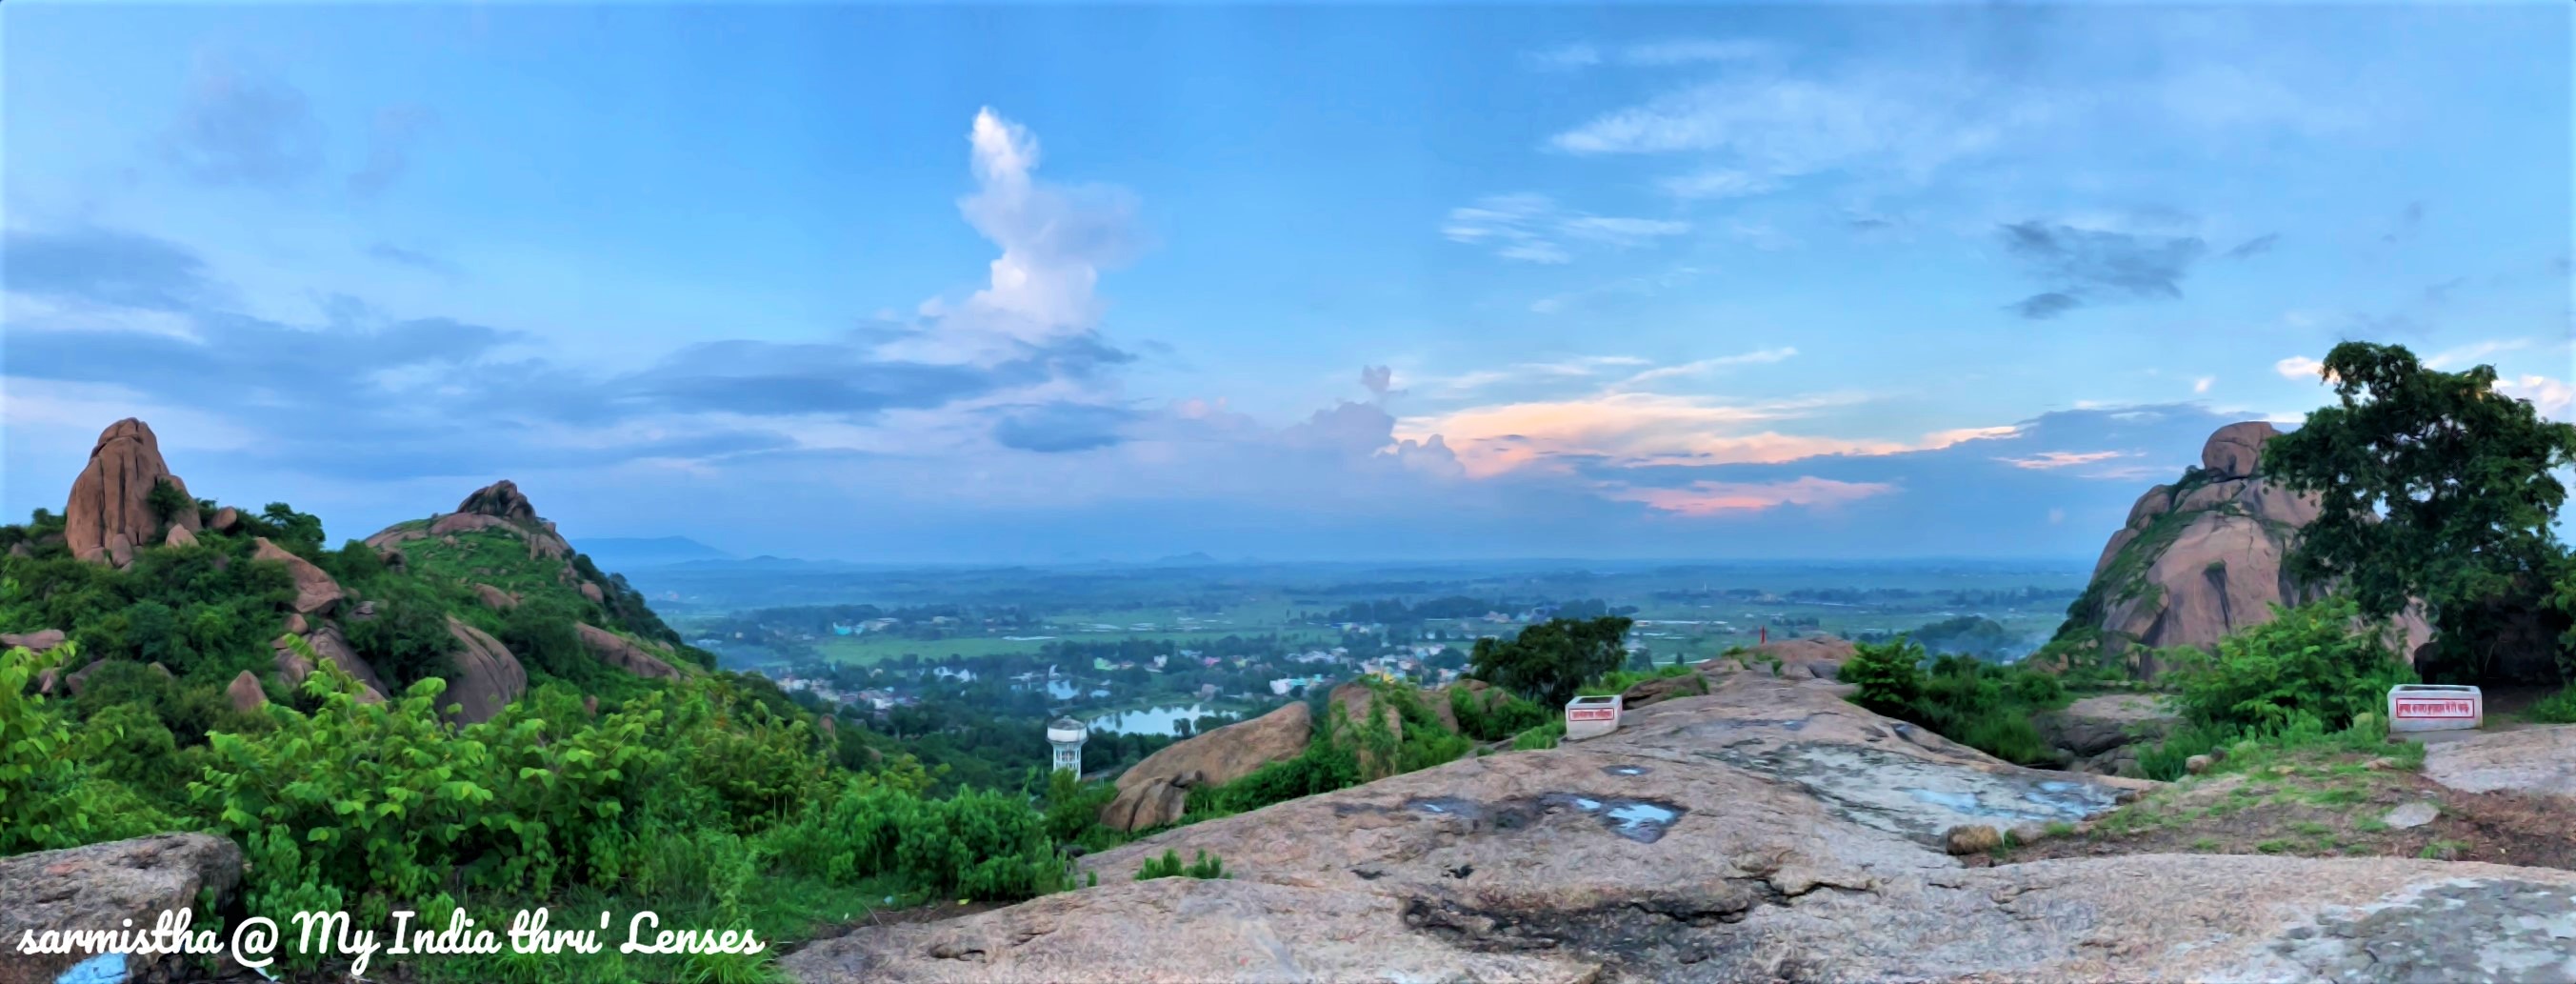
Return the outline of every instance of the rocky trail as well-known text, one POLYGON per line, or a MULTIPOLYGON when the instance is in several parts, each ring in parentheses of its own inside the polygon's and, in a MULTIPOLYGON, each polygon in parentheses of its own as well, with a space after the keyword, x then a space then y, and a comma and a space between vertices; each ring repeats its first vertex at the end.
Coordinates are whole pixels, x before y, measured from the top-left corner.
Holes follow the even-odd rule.
MULTIPOLYGON (((1554 750, 1489 755, 1171 831, 1083 860, 1100 885, 957 919, 862 929, 788 954, 782 966, 804 981, 1271 980, 2022 980, 2109 979, 2568 980, 2576 977, 2576 877, 2539 854, 2506 854, 2520 865, 2413 858, 2194 853, 2158 842, 2156 852, 2016 856, 1999 865, 1969 836, 1964 860, 1945 849, 1963 827, 2014 829, 2040 844, 2083 845, 2088 837, 2044 838, 2137 799, 2157 804, 2178 791, 2145 781, 2019 768, 1841 701, 1839 684, 1745 672, 1711 674, 1712 690, 1631 711, 1616 734, 1554 750), (1141 862, 1166 850, 1222 856, 1232 879, 1132 881, 1141 862)), ((2456 819, 2538 832, 2546 817, 2498 810, 2456 819)), ((2208 782, 2188 795, 2233 797, 2208 782)))

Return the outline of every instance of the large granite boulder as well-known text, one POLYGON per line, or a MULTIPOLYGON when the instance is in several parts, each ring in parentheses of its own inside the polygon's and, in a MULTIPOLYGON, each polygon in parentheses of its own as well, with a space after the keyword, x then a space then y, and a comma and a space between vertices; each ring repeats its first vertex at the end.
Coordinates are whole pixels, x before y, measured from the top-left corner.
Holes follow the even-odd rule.
MULTIPOLYGON (((164 542, 161 518, 155 516, 148 499, 158 482, 168 481, 185 497, 186 484, 168 469, 151 428, 139 419, 127 418, 110 425, 100 434, 81 473, 76 478, 65 508, 67 548, 79 559, 125 566, 137 547, 164 542)), ((187 503, 168 520, 172 526, 194 532, 201 528, 193 497, 187 503)))
POLYGON ((1479 757, 1184 827, 1082 859, 1098 885, 951 920, 868 926, 785 956, 781 968, 801 981, 1511 980, 1560 982, 1806 980, 2448 980, 2468 972, 2559 980, 2576 973, 2564 936, 2576 922, 2576 872, 2435 861, 2234 856, 2132 856, 2049 860, 1992 866, 1945 850, 1952 828, 2084 820, 2147 783, 2017 768, 1842 702, 1838 683, 1781 680, 1762 670, 1720 674, 1711 692, 1638 709, 1618 732, 1571 747, 1479 757), (1233 878, 1132 880, 1147 858, 1220 856, 1233 878))
POLYGON ((667 653, 657 654, 648 652, 639 644, 615 633, 577 622, 575 626, 579 639, 595 658, 609 665, 639 676, 670 679, 677 678, 679 673, 666 659, 667 653))
MULTIPOLYGON (((382 703, 388 689, 381 678, 363 658, 357 655, 336 625, 326 623, 301 638, 315 655, 355 678, 362 688, 356 698, 359 703, 382 703)), ((289 645, 290 635, 282 635, 273 642, 274 663, 282 679, 291 687, 299 687, 313 670, 313 663, 289 645)))
POLYGON ((524 668, 505 646, 488 634, 450 615, 446 626, 459 647, 450 656, 456 675, 441 698, 442 707, 451 703, 459 708, 450 719, 461 725, 486 722, 527 691, 527 680, 524 668))
POLYGON ((297 594, 292 604, 294 613, 317 616, 325 614, 345 596, 343 590, 327 573, 308 561, 276 545, 263 536, 255 539, 254 560, 278 562, 286 566, 293 578, 297 594))
POLYGON ((225 692, 230 705, 236 712, 253 713, 266 706, 268 702, 264 691, 255 675, 245 669, 235 677, 226 688, 225 692))
POLYGON ((1101 810, 1100 822, 1115 829, 1134 831, 1176 822, 1186 808, 1187 790, 1198 785, 1220 785, 1234 781, 1267 764, 1292 758, 1302 753, 1312 736, 1311 713, 1304 702, 1289 703, 1260 717, 1215 729, 1163 748, 1122 773, 1116 781, 1117 796, 1101 810))
POLYGON ((242 852, 230 839, 183 832, 0 858, 0 954, 0 982, 38 984, 63 980, 151 982, 190 979, 183 957, 155 955, 30 954, 19 949, 31 933, 39 942, 48 931, 152 929, 162 913, 190 909, 194 931, 218 931, 217 914, 203 910, 200 896, 210 896, 220 906, 238 884, 244 871, 242 852), (90 977, 65 977, 77 966, 90 977))
MULTIPOLYGON (((2271 483, 2260 471, 2261 448, 2280 432, 2267 421, 2231 424, 2212 434, 2202 450, 2202 465, 2175 483, 2152 487, 2133 506, 2126 525, 2111 536, 2097 562, 2093 579, 2058 638, 2083 652, 2059 648, 2052 658, 2117 660, 2142 679, 2159 673, 2153 650, 2180 645, 2207 649, 2232 632, 2271 620, 2274 606, 2294 606, 2323 596, 2324 586, 2298 583, 2285 566, 2300 531, 2317 518, 2319 506, 2314 497, 2294 494, 2271 483)), ((2409 610, 2389 628, 2390 649, 2409 659, 2430 640, 2431 630, 2419 610, 2409 610)))

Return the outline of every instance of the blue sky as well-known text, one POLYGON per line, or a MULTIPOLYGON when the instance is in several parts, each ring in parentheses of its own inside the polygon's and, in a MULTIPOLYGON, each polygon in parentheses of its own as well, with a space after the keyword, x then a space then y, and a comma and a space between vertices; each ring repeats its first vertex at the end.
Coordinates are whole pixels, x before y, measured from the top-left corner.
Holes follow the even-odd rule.
POLYGON ((686 534, 735 552, 891 560, 1045 560, 1069 557, 1997 556, 2090 558, 2142 488, 2190 464, 2205 433, 2233 419, 2294 419, 2326 398, 2309 365, 2340 338, 2402 342, 2452 368, 2484 361, 2551 416, 2570 418, 2570 9, 2563 3, 2428 6, 949 7, 83 5, 15 0, 2 9, 1 509, 56 507, 99 428, 140 414, 196 492, 235 502, 293 501, 348 537, 444 507, 490 479, 513 477, 570 536, 686 534))

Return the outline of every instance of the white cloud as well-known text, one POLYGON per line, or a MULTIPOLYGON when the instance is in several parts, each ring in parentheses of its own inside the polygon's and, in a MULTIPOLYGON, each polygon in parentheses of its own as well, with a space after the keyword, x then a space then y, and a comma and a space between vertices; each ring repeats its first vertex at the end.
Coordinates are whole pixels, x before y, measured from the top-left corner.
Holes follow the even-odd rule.
POLYGON ((2129 456, 2126 452, 2112 451, 2086 452, 2072 452, 2052 451, 2019 458, 2001 457, 1995 459, 2024 469, 2039 470, 2053 470, 2082 466, 2129 456))
POLYGON ((2567 381, 2538 375, 2525 375, 2508 380, 2499 380, 2498 389, 2508 395, 2530 401, 2542 415, 2557 419, 2567 419, 2576 408, 2576 386, 2567 381))
POLYGON ((1730 168, 1772 179, 1835 169, 1879 169, 1920 178, 1950 161, 1992 147, 2004 133, 2054 117, 2056 104, 2040 97, 2002 94, 1949 75, 1909 76, 1858 74, 1839 78, 1754 77, 1724 79, 1683 88, 1601 116, 1549 139, 1552 148, 1577 155, 1650 154, 1705 151, 1725 156, 1730 168))
POLYGON ((2215 377, 2205 376, 2193 380, 2193 393, 2198 394, 2207 394, 2215 383, 2215 377))
POLYGON ((2296 381, 2301 380, 2315 380, 2320 378, 2325 367, 2321 361, 2305 356, 2292 356, 2281 359, 2274 364, 2275 371, 2284 378, 2296 381))
POLYGON ((1814 507, 1837 505, 1898 491, 1894 484, 1837 481, 1813 476, 1803 476, 1790 480, 1754 483, 1742 482, 1698 481, 1683 487, 1652 487, 1612 486, 1604 490, 1608 498, 1642 503, 1656 510, 1690 516, 1708 516, 1730 513, 1759 512, 1786 505, 1814 507))
POLYGON ((1603 55, 1599 48, 1591 44, 1577 43, 1549 50, 1529 53, 1523 57, 1531 66, 1542 70, 1569 71, 1600 64, 1603 60, 1603 55))
POLYGON ((1780 347, 1650 369, 1635 374, 1614 385, 1618 389, 1632 389, 1657 381, 1695 375, 1721 368, 1740 365, 1777 363, 1793 357, 1798 353, 1794 347, 1780 347))
POLYGON ((1712 168, 1686 174, 1667 177, 1657 183, 1670 196, 1687 200, 1722 199, 1760 194, 1777 188, 1777 183, 1770 179, 1733 168, 1712 168))
POLYGON ((1564 208, 1548 196, 1531 192, 1484 197, 1472 205, 1452 209, 1441 229, 1445 237, 1456 242, 1490 247, 1502 258, 1545 264, 1565 264, 1574 258, 1569 242, 1621 249, 1637 247, 1689 232, 1691 225, 1680 221, 1596 215, 1564 208))
POLYGON ((1625 64, 1644 67, 1656 67, 1711 62, 1730 62, 1754 60, 1773 57, 1779 53, 1777 46, 1768 42, 1746 39, 1678 39, 1666 41, 1635 44, 1622 49, 1619 59, 1625 64))
POLYGON ((2424 359, 2424 365, 2430 368, 2448 370, 2473 363, 2494 354, 2524 349, 2530 346, 2531 339, 2510 339, 2483 341, 2443 351, 2424 359))
POLYGON ((885 356, 933 361, 984 361, 1012 356, 1026 346, 1065 340, 1092 330, 1103 311, 1095 290, 1100 270, 1125 262, 1139 247, 1133 196, 1116 188, 1059 186, 1036 178, 1041 146, 1033 133, 987 108, 978 111, 969 131, 970 164, 977 188, 957 204, 970 224, 1002 250, 991 263, 987 284, 957 304, 933 297, 919 306, 919 315, 935 322, 929 330, 886 347, 885 356))

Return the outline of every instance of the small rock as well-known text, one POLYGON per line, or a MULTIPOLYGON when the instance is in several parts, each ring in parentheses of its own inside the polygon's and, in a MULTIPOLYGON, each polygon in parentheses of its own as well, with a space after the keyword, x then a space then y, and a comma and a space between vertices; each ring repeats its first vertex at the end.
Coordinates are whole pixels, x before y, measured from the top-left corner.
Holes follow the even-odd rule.
POLYGON ((2421 826, 2431 822, 2439 816, 2439 808, 2430 802, 2414 801, 2399 806, 2387 813, 2382 819, 2390 827, 2396 829, 2408 829, 2421 826))
POLYGON ((247 713, 255 712, 268 703, 264 693, 255 676, 246 669, 236 676, 226 689, 226 694, 233 708, 238 712, 247 713))
POLYGON ((2011 837, 2016 843, 2025 844, 2033 843, 2046 838, 2049 834, 2047 826, 2033 822, 2027 822, 2014 826, 2009 832, 2011 837))
POLYGON ((1968 855, 1988 852, 2002 846, 2002 834, 1990 825, 1958 825, 1949 829, 1945 836, 1946 848, 1951 855, 1968 855))
POLYGON ((197 541, 193 533, 187 527, 173 524, 169 529, 165 537, 164 545, 170 547, 191 547, 196 545, 197 541))
POLYGON ((309 624, 304 615, 300 613, 291 613, 288 617, 285 624, 285 632, 302 635, 309 631, 309 624))
POLYGON ((230 532, 238 522, 240 514, 237 508, 229 506, 225 506, 218 509, 211 524, 211 528, 220 532, 230 532))
POLYGON ((2185 760, 2185 769, 2187 773, 2195 775, 2205 774, 2213 765, 2214 761, 2209 754, 2193 755, 2185 760))
POLYGON ((2396 759, 2384 756, 2371 759, 2366 763, 2366 767, 2373 770, 2393 770, 2399 768, 2399 763, 2396 759))

